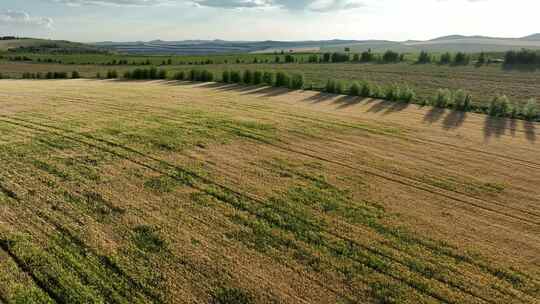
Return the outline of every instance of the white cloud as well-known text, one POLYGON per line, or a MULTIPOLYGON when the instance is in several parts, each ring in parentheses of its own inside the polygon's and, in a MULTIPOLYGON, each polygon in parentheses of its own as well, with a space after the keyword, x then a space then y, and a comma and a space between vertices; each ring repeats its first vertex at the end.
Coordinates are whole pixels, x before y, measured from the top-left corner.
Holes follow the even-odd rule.
POLYGON ((45 17, 34 17, 25 12, 19 11, 8 10, 0 11, 0 26, 14 26, 18 27, 41 28, 52 28, 54 22, 51 18, 45 17))
POLYGON ((87 5, 102 5, 125 6, 153 6, 179 4, 193 4, 199 7, 208 7, 229 9, 246 8, 280 8, 288 10, 305 10, 319 12, 354 9, 365 6, 357 0, 52 0, 54 1, 74 6, 87 5))

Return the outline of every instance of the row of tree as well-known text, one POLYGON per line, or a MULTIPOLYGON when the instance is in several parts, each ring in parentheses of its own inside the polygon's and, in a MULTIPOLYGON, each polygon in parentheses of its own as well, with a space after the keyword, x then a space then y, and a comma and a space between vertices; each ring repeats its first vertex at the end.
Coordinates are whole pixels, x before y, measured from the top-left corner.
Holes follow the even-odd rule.
POLYGON ((508 65, 522 64, 525 65, 540 65, 540 52, 532 50, 523 49, 519 51, 509 51, 505 53, 504 63, 508 65))
POLYGON ((22 78, 25 79, 73 79, 77 79, 81 77, 79 72, 78 71, 74 71, 70 73, 66 72, 48 72, 44 73, 38 72, 36 73, 26 72, 22 74, 22 78))
MULTIPOLYGON (((448 52, 441 54, 438 60, 432 55, 425 51, 421 51, 417 58, 416 63, 420 64, 437 63, 443 65, 451 64, 456 65, 468 65, 471 60, 471 55, 461 52, 457 52, 456 54, 452 54, 448 52)), ((485 55, 481 55, 480 58, 484 58, 485 55)))

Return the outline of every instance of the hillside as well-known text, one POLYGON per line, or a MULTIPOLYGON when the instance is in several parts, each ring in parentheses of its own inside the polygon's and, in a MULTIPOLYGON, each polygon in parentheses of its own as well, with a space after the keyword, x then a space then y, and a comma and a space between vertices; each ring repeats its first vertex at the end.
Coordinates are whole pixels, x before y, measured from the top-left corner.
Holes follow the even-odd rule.
MULTIPOLYGON (((470 36, 454 35, 446 36, 424 41, 387 42, 373 41, 367 41, 344 45, 340 45, 340 48, 346 47, 350 47, 352 51, 364 51, 370 49, 376 52, 382 52, 388 50, 403 52, 419 52, 423 50, 434 52, 482 52, 502 52, 510 50, 518 50, 523 48, 532 49, 540 49, 540 34, 533 35, 521 38, 498 38, 479 36, 470 36)), ((339 50, 339 48, 331 47, 329 48, 323 48, 323 50, 339 50)))
POLYGON ((266 51, 288 51, 308 48, 317 50, 321 47, 327 47, 345 44, 356 43, 352 40, 305 41, 284 42, 280 41, 262 41, 258 42, 240 41, 232 41, 214 40, 210 41, 202 40, 174 41, 166 41, 157 40, 148 42, 105 42, 95 43, 94 45, 119 52, 135 54, 202 54, 225 53, 246 53, 266 51))
POLYGON ((0 51, 20 52, 31 53, 58 53, 62 54, 71 53, 104 53, 106 51, 95 46, 81 43, 62 40, 53 40, 30 38, 19 38, 17 39, 0 40, 0 51))

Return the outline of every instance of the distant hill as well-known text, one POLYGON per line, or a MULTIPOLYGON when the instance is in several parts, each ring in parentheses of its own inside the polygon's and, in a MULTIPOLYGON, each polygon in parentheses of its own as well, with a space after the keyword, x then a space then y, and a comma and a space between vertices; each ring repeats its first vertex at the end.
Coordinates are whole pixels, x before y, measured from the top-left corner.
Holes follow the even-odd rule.
POLYGON ((418 40, 398 41, 376 40, 341 40, 337 39, 316 41, 240 41, 206 40, 165 41, 161 40, 124 42, 116 42, 110 41, 87 44, 58 40, 51 40, 27 38, 11 39, 15 37, 0 38, 0 51, 52 53, 92 53, 115 52, 129 54, 194 54, 268 53, 277 52, 294 52, 343 51, 347 49, 353 52, 360 52, 370 49, 375 52, 383 52, 387 50, 412 53, 419 52, 423 50, 433 52, 478 52, 482 51, 491 52, 503 52, 509 50, 516 50, 524 48, 533 49, 540 49, 540 33, 520 38, 502 38, 479 36, 450 35, 423 41, 418 40))
POLYGON ((540 41, 540 33, 536 33, 538 34, 533 34, 522 38, 520 39, 527 40, 531 40, 535 41, 536 40, 540 41))
MULTIPOLYGON (((353 51, 362 51, 371 49, 375 52, 380 52, 388 50, 392 50, 402 52, 419 52, 423 50, 434 52, 455 52, 459 51, 464 52, 502 52, 510 50, 518 50, 523 48, 534 49, 540 49, 540 34, 535 34, 521 38, 499 38, 480 36, 472 36, 454 35, 446 36, 424 41, 387 42, 382 44, 380 41, 367 41, 359 42, 348 45, 342 45, 339 47, 349 47, 353 51)), ((338 50, 335 48, 326 48, 326 50, 338 50)))
POLYGON ((172 41, 155 40, 147 42, 100 42, 93 45, 123 53, 140 54, 195 54, 230 53, 248 53, 265 51, 269 52, 278 51, 291 51, 308 50, 317 51, 322 47, 328 47, 346 44, 352 44, 358 41, 353 40, 338 40, 316 41, 296 41, 292 42, 276 41, 239 41, 205 40, 172 41))
POLYGON ((41 53, 102 53, 108 51, 93 45, 61 40, 51 40, 31 38, 23 38, 5 37, 0 40, 0 51, 20 52, 41 53))
POLYGON ((493 52, 499 52, 524 48, 540 49, 540 34, 535 34, 521 38, 499 38, 480 36, 449 35, 425 41, 411 40, 402 42, 381 40, 338 40, 306 41, 239 41, 205 40, 170 41, 156 40, 145 42, 100 42, 93 45, 117 52, 135 54, 208 54, 231 53, 286 52, 333 51, 343 51, 348 47, 353 53, 370 49, 376 52, 391 50, 402 52, 419 52, 423 50, 434 52, 442 52, 446 51, 455 52, 459 51, 468 52, 478 52, 482 51, 493 52))

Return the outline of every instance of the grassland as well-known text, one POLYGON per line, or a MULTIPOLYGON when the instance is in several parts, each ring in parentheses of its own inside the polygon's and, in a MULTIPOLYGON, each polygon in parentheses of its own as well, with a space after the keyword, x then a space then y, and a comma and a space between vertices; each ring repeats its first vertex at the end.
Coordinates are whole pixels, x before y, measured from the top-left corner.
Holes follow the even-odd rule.
POLYGON ((0 82, 0 210, 0 301, 7 303, 458 303, 538 303, 540 287, 540 212, 538 124, 406 105, 307 92, 235 85, 81 80, 38 81, 4 80, 0 82))

